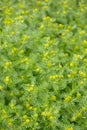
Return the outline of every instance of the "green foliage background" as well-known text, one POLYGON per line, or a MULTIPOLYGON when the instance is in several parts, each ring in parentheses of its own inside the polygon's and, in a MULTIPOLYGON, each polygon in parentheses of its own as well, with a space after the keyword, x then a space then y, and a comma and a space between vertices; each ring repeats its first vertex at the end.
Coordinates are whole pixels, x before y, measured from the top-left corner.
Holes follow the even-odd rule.
POLYGON ((0 130, 63 130, 87 130, 87 1, 85 0, 22 0, 1 0, 0 3, 0 116, 0 130))

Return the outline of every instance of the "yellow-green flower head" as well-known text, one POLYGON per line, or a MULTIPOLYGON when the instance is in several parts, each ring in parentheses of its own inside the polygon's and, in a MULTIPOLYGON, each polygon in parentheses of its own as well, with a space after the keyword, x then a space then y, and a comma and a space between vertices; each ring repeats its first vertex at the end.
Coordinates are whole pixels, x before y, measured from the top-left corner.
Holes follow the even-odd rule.
POLYGON ((5 25, 9 25, 9 26, 14 23, 14 20, 10 18, 5 18, 4 23, 5 25))
POLYGON ((3 88, 2 85, 0 85, 0 92, 3 88))
POLYGON ((41 6, 42 4, 41 0, 40 2, 39 0, 37 3, 38 6, 41 6))
POLYGON ((24 8, 24 5, 21 1, 19 4, 18 2, 18 6, 20 9, 24 8))
POLYGON ((55 101, 56 101, 56 96, 52 96, 52 100, 55 101))
POLYGON ((66 97, 65 100, 66 102, 70 102, 72 99, 72 97, 70 95, 66 97))
POLYGON ((5 77, 5 81, 7 84, 11 81, 10 80, 9 76, 7 76, 5 77))
POLYGON ((4 66, 6 69, 10 67, 9 66, 13 63, 8 61, 4 64, 6 65, 4 66))
POLYGON ((71 127, 66 130, 75 130, 71 127))

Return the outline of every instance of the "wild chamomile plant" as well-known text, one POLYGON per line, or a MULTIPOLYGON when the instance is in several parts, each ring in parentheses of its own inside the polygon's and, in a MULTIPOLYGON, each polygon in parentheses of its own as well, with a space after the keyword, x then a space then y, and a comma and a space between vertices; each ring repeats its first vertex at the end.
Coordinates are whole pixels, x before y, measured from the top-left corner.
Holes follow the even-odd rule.
POLYGON ((0 2, 0 66, 0 115, 1 113, 0 122, 0 130, 63 130, 87 130, 87 19, 86 15, 87 9, 87 2, 84 0, 72 0, 74 1, 66 0, 54 0, 56 1, 50 0, 32 0, 28 1, 22 0, 17 0, 13 1, 9 0, 4 0, 0 2))

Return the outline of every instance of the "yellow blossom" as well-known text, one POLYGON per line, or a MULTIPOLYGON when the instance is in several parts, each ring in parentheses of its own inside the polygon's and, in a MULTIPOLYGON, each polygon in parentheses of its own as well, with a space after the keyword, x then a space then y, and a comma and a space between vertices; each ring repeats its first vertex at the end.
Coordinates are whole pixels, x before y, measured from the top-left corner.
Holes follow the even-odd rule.
POLYGON ((49 44, 47 43, 43 45, 47 48, 49 47, 49 44))
POLYGON ((71 30, 71 26, 68 26, 66 30, 68 32, 72 31, 71 30))
POLYGON ((65 6, 67 3, 67 1, 62 2, 64 3, 65 6))
POLYGON ((23 35, 22 40, 22 44, 24 44, 28 39, 28 35, 23 35))
POLYGON ((45 53, 44 52, 43 57, 47 57, 48 55, 48 53, 45 53))
POLYGON ((75 40, 75 39, 71 39, 71 40, 74 44, 75 40))
POLYGON ((13 123, 12 122, 8 122, 8 124, 9 126, 13 126, 13 123))
POLYGON ((26 119, 26 123, 29 123, 31 121, 28 119, 26 119))
POLYGON ((81 8, 81 12, 84 12, 86 10, 83 8, 81 8))
POLYGON ((80 112, 78 113, 77 114, 78 119, 79 118, 82 117, 82 113, 80 112))
MULTIPOLYGON (((56 24, 51 25, 53 26, 53 28, 57 29, 57 26, 56 24)), ((55 30, 57 31, 59 30, 55 30)))
POLYGON ((5 18, 4 23, 6 25, 11 25, 13 23, 15 23, 13 22, 15 21, 10 18, 5 18))
POLYGON ((22 11, 22 14, 25 15, 26 15, 30 13, 27 9, 27 11, 22 11))
POLYGON ((31 105, 29 103, 26 103, 26 108, 27 108, 31 105))
POLYGON ((11 62, 7 62, 9 61, 6 62, 4 67, 7 68, 13 63, 11 62))
POLYGON ((81 30, 80 33, 82 35, 84 35, 86 33, 85 30, 81 30))
POLYGON ((29 60, 27 56, 24 60, 26 64, 29 64, 29 60))
POLYGON ((24 54, 24 50, 20 50, 20 54, 24 54))
POLYGON ((77 98, 80 98, 81 96, 81 94, 79 93, 77 93, 77 98))
POLYGON ((63 24, 59 24, 59 27, 62 28, 65 26, 63 24))
POLYGON ((87 55, 87 49, 86 47, 85 52, 87 55))
POLYGON ((46 116, 46 112, 42 112, 41 116, 42 114, 42 116, 46 116))
POLYGON ((38 6, 41 6, 42 4, 41 0, 40 2, 39 0, 37 3, 38 6))
POLYGON ((4 10, 8 8, 6 6, 2 6, 3 11, 4 10))
POLYGON ((43 5, 43 9, 46 9, 44 10, 48 9, 48 7, 46 4, 44 7, 43 5))
POLYGON ((67 13, 67 11, 63 11, 63 14, 66 15, 67 13))
POLYGON ((48 57, 48 53, 44 53, 43 56, 43 60, 46 60, 48 57))
POLYGON ((84 39, 83 44, 87 45, 87 40, 85 40, 84 39))
POLYGON ((44 1, 48 3, 49 1, 50 0, 46 0, 44 1))
POLYGON ((55 51, 53 50, 50 51, 51 54, 55 54, 55 51))
POLYGON ((37 118, 38 116, 38 114, 34 114, 34 117, 37 118))
POLYGON ((51 120, 55 119, 54 118, 52 115, 48 118, 51 120))
POLYGON ((71 96, 67 96, 65 99, 66 102, 70 102, 72 98, 71 96))
POLYGON ((52 100, 55 101, 56 101, 56 96, 52 96, 52 100))
POLYGON ((69 74, 66 76, 69 78, 71 78, 71 75, 69 74))
POLYGON ((26 99, 29 101, 32 99, 29 97, 26 99))
POLYGON ((9 76, 6 76, 5 78, 5 82, 8 83, 10 82, 10 80, 9 76))
POLYGON ((32 86, 28 88, 28 92, 30 92, 34 90, 34 87, 32 86))
POLYGON ((18 7, 20 8, 24 8, 24 4, 20 2, 19 4, 18 2, 18 7))
POLYGON ((73 127, 66 129, 68 130, 75 130, 72 128, 73 127))
POLYGON ((62 65, 59 65, 58 68, 61 69, 62 69, 62 65))
POLYGON ((10 15, 11 14, 11 10, 10 9, 6 9, 5 12, 5 14, 10 15))
POLYGON ((15 35, 15 31, 12 31, 11 34, 14 35, 15 35))
POLYGON ((29 117, 27 115, 23 115, 23 118, 26 119, 29 117))
POLYGON ((54 80, 59 76, 55 75, 52 75, 54 76, 50 76, 51 81, 52 80, 54 80))
POLYGON ((3 88, 0 84, 0 92, 3 88))
POLYGON ((11 109, 14 109, 15 105, 16 104, 11 103, 10 106, 11 109))
POLYGON ((43 25, 41 25, 40 28, 42 30, 46 27, 43 25))
POLYGON ((75 71, 73 71, 72 74, 74 76, 78 73, 75 71))
POLYGON ((14 96, 14 93, 12 92, 10 92, 10 96, 14 96))
POLYGON ((85 57, 83 60, 86 64, 87 60, 85 57))
POLYGON ((74 62, 71 62, 70 65, 70 67, 73 67, 74 66, 74 62))
POLYGON ((34 71, 39 72, 41 71, 40 68, 38 68, 34 71))
POLYGON ((49 117, 52 116, 51 112, 47 112, 47 116, 49 117))
POLYGON ((78 59, 82 59, 82 56, 78 54, 76 57, 78 59))
POLYGON ((75 116, 71 118, 72 121, 76 121, 76 117, 75 116))
POLYGON ((29 110, 32 110, 34 108, 31 106, 29 106, 29 110))
POLYGON ((50 61, 48 64, 48 67, 52 67, 52 63, 50 61))
POLYGON ((8 45, 7 42, 4 42, 3 46, 4 46, 6 49, 8 45))
POLYGON ((80 47, 77 45, 75 46, 75 50, 79 50, 80 47))
POLYGON ((47 16, 42 19, 45 21, 52 21, 52 19, 48 16, 47 16))
POLYGON ((37 111, 38 107, 37 109, 36 107, 32 110, 37 111))
POLYGON ((40 124, 37 122, 34 124, 37 126, 40 124))
POLYGON ((65 33, 62 33, 62 37, 65 38, 65 33))
POLYGON ((13 54, 16 53, 18 49, 15 47, 14 46, 11 53, 13 54))
POLYGON ((86 82, 87 78, 83 78, 84 82, 85 80, 86 82))
POLYGON ((38 8, 33 8, 35 9, 32 11, 37 12, 39 11, 38 8))
POLYGON ((24 80, 24 76, 22 75, 19 77, 23 80, 24 80))
POLYGON ((80 84, 83 85, 85 83, 82 81, 80 81, 80 84))
POLYGON ((87 109, 86 107, 82 107, 82 111, 85 112, 87 109))

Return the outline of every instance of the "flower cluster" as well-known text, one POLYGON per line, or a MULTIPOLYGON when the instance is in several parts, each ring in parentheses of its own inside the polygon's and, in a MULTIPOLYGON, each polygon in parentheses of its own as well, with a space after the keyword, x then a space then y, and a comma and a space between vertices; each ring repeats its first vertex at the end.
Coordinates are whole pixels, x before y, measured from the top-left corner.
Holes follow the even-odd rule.
POLYGON ((0 122, 0 130, 64 130, 87 130, 87 13, 87 4, 86 0, 48 0, 1 0, 0 3, 0 60, 0 115, 1 113, 0 122))

